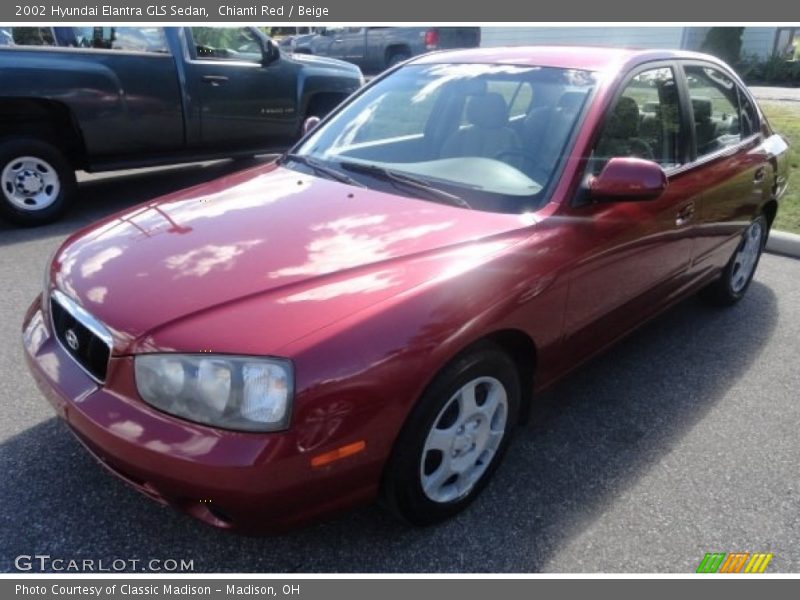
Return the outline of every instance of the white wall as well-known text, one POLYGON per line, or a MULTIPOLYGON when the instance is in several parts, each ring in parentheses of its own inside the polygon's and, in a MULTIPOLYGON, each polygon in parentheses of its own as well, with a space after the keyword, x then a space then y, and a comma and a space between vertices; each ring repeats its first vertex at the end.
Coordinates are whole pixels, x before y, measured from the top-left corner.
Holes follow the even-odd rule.
POLYGON ((481 34, 481 46, 486 47, 529 45, 585 45, 638 48, 681 48, 684 27, 483 27, 481 34))
MULTIPOLYGON (((709 27, 649 27, 634 26, 630 27, 483 27, 481 35, 481 46, 486 47, 546 44, 561 45, 585 45, 642 48, 661 48, 698 50, 704 40, 709 27)), ((776 31, 776 27, 745 27, 742 38, 742 56, 756 55, 760 58, 769 57, 773 50, 776 31)))
POLYGON ((742 36, 742 56, 747 57, 755 55, 763 59, 771 56, 774 48, 775 36, 778 28, 772 27, 746 27, 742 36))

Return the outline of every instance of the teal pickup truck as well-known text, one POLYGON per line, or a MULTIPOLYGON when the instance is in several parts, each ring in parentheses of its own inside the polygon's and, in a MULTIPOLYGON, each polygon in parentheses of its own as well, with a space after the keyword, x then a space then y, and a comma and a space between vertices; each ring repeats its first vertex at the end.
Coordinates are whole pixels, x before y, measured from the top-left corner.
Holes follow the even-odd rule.
POLYGON ((22 225, 37 225, 58 219, 75 196, 75 170, 100 171, 227 157, 243 157, 285 149, 300 137, 303 121, 310 116, 323 116, 364 83, 359 67, 331 58, 284 54, 273 40, 255 27, 0 27, 0 215, 22 225))

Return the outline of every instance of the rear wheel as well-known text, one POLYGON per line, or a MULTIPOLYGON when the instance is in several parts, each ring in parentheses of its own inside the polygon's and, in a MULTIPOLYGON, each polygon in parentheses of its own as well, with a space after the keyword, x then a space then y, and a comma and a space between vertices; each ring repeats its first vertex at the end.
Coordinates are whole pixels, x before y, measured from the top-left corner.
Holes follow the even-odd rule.
POLYGON ((411 56, 410 51, 402 49, 398 49, 390 52, 387 57, 386 64, 387 68, 392 67, 403 61, 408 60, 411 56))
POLYGON ((458 358, 439 374, 414 408, 397 440, 384 477, 383 496, 386 504, 399 517, 414 524, 425 525, 443 520, 461 511, 474 500, 490 479, 507 448, 518 417, 520 397, 520 381, 513 361, 495 345, 486 344, 458 358))
POLYGON ((765 245, 768 232, 768 225, 764 216, 757 216, 743 232, 739 245, 723 271, 721 277, 701 291, 701 297, 710 303, 721 306, 729 306, 739 301, 745 294, 750 285, 765 245))
POLYGON ((61 152, 54 146, 44 141, 32 138, 10 138, 0 142, 0 213, 12 222, 26 226, 42 225, 59 219, 74 198, 76 186, 74 170, 61 152))

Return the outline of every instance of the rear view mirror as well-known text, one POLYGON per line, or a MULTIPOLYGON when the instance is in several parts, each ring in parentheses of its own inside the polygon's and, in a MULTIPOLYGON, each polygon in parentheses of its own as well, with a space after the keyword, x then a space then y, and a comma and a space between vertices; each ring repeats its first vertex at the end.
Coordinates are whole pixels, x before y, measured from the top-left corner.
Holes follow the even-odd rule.
POLYGON ((654 162, 632 157, 618 157, 610 159, 598 176, 592 178, 589 183, 589 195, 593 200, 602 201, 625 201, 648 200, 657 198, 667 189, 668 181, 666 174, 660 166, 654 162))
POLYGON ((303 123, 302 131, 303 135, 305 135, 312 131, 321 121, 320 117, 316 116, 308 116, 303 123))

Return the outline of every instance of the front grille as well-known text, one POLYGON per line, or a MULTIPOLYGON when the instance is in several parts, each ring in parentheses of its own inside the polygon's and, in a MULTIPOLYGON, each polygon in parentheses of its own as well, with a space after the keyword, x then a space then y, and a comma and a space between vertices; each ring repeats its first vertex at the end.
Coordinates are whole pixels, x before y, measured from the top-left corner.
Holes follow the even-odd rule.
POLYGON ((58 291, 54 291, 51 296, 50 303, 50 309, 53 329, 56 337, 67 353, 89 374, 96 380, 101 383, 105 381, 112 345, 112 339, 106 328, 95 319, 81 307, 58 291))

